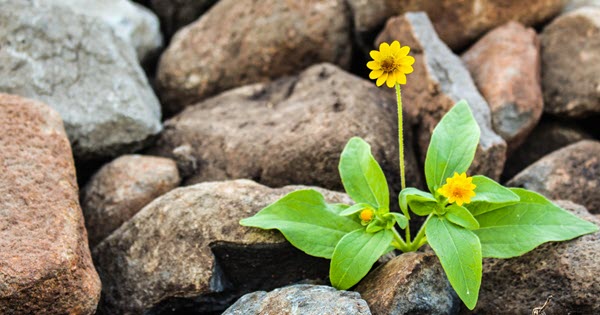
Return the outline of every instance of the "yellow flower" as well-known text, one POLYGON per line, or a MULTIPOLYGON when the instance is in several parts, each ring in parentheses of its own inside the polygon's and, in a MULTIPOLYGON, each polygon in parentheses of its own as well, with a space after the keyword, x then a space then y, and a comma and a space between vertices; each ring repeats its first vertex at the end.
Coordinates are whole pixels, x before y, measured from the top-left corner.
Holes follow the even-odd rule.
POLYGON ((473 177, 467 177, 465 173, 459 174, 455 172, 453 178, 446 178, 446 184, 439 188, 438 192, 448 199, 448 202, 451 203, 456 202, 457 205, 462 206, 463 203, 471 203, 471 198, 476 195, 474 191, 476 187, 472 182, 473 177))
POLYGON ((388 87, 393 88, 396 83, 401 84, 406 84, 406 74, 409 74, 413 72, 413 65, 415 61, 414 57, 408 55, 410 47, 406 46, 402 47, 398 41, 393 41, 390 45, 384 42, 380 44, 379 51, 375 50, 370 51, 370 56, 375 60, 367 62, 367 67, 372 70, 369 75, 370 79, 377 79, 376 85, 380 87, 385 81, 388 87))
POLYGON ((369 208, 365 208, 360 212, 359 217, 362 221, 366 222, 370 222, 373 218, 374 214, 374 211, 373 210, 369 208))

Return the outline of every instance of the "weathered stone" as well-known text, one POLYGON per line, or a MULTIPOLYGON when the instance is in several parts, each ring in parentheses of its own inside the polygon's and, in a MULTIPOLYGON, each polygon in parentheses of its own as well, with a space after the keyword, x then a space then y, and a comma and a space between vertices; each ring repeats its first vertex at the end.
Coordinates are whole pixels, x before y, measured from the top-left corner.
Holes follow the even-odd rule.
POLYGON ((432 253, 405 253, 396 257, 368 274, 358 285, 356 289, 367 302, 374 315, 427 314, 456 314, 460 308, 461 302, 448 281, 437 257, 432 253))
POLYGON ((100 282, 91 260, 83 218, 78 201, 78 192, 74 164, 69 143, 58 113, 42 103, 12 95, 0 94, 0 197, 0 277, 0 314, 94 314, 100 294, 100 282))
MULTIPOLYGON (((151 152, 158 155, 171 157, 178 161, 186 184, 215 180, 250 178, 268 186, 277 187, 292 184, 314 185, 340 191, 342 187, 338 171, 339 157, 347 141, 354 136, 360 136, 370 143, 374 155, 381 165, 393 190, 399 192, 397 129, 395 100, 370 82, 349 74, 332 65, 320 64, 309 68, 296 77, 280 79, 270 84, 250 85, 229 91, 188 108, 183 112, 165 123, 165 130, 151 152)), ((422 179, 411 148, 412 138, 409 127, 405 129, 407 183, 418 188, 422 179)))
POLYGON ((600 142, 591 140, 583 140, 551 153, 523 170, 506 184, 510 186, 516 186, 539 192, 549 198, 570 200, 583 205, 593 213, 600 213, 600 196, 598 192, 600 188, 600 142))
POLYGON ((454 55, 450 50, 437 36, 430 22, 425 13, 408 13, 402 16, 390 19, 382 33, 377 37, 376 44, 401 39, 401 44, 411 46, 411 55, 415 57, 414 72, 410 75, 407 83, 402 90, 404 103, 408 113, 414 122, 418 122, 418 133, 417 137, 422 161, 424 161, 432 131, 443 116, 454 104, 462 99, 467 100, 481 131, 481 138, 474 162, 469 171, 474 174, 484 174, 492 178, 498 179, 502 171, 505 159, 506 143, 491 129, 491 118, 489 106, 480 94, 475 86, 469 73, 458 56, 454 55))
POLYGON ((167 38, 170 38, 179 29, 191 23, 201 16, 206 11, 219 0, 147 0, 147 5, 157 14, 160 19, 162 28, 167 38))
POLYGON ((133 48, 115 35, 109 26, 96 18, 78 14, 62 6, 50 6, 43 1, 11 0, 0 0, 0 48, 0 91, 26 96, 43 101, 58 111, 63 119, 76 157, 85 158, 115 155, 120 152, 140 148, 144 141, 161 130, 160 117, 160 106, 139 65, 133 48))
MULTIPOLYGON (((543 244, 531 252, 519 257, 508 259, 484 259, 483 270, 483 277, 477 306, 473 312, 468 312, 463 305, 462 314, 531 314, 534 307, 542 306, 548 297, 552 294, 553 298, 544 312, 548 315, 577 314, 600 314, 600 284, 597 280, 600 270, 600 232, 593 234, 585 235, 577 239, 565 242, 543 244)), ((584 207, 565 201, 557 201, 558 205, 573 212, 582 218, 600 225, 600 220, 589 214, 584 207)))
POLYGON ((562 12, 564 13, 576 10, 576 9, 587 6, 599 7, 600 9, 600 0, 569 0, 565 6, 564 7, 562 12))
POLYGON ((585 139, 593 138, 577 126, 563 122, 551 121, 546 121, 542 120, 534 129, 522 145, 513 154, 508 157, 505 169, 502 177, 506 179, 510 179, 525 168, 544 156, 556 150, 585 139))
POLYGON ((518 21, 529 26, 536 25, 549 19, 559 13, 566 1, 562 0, 503 1, 499 0, 467 0, 461 1, 451 0, 347 0, 353 12, 354 25, 357 33, 361 38, 367 37, 383 25, 388 18, 411 11, 426 11, 441 39, 449 46, 455 50, 465 47, 486 32, 511 20, 518 21))
POLYGON ((592 7, 584 7, 565 14, 554 20, 551 24, 547 26, 541 34, 542 54, 542 82, 544 97, 544 111, 551 114, 558 115, 562 117, 583 118, 593 114, 600 114, 600 8, 592 7))
MULTIPOLYGON (((215 305, 220 298, 235 296, 258 290, 270 290, 305 279, 324 278, 328 274, 329 260, 309 256, 294 248, 277 231, 268 231, 241 226, 239 220, 253 215, 261 209, 292 191, 307 187, 291 186, 278 189, 272 189, 247 180, 203 183, 173 190, 153 201, 108 237, 94 249, 94 259, 103 283, 103 294, 99 309, 102 314, 141 314, 145 312, 160 314, 160 310, 177 310, 184 307, 190 312, 225 309, 226 305, 215 305)), ((328 202, 351 202, 347 195, 318 189, 328 202)))
POLYGON ((462 59, 470 72, 477 87, 490 106, 492 117, 492 127, 507 143, 509 152, 513 151, 522 144, 525 139, 538 122, 543 110, 543 99, 541 90, 539 41, 534 30, 516 22, 510 22, 489 32, 466 52, 462 55, 462 59))
POLYGON ((223 315, 247 315, 270 314, 293 315, 320 315, 325 314, 348 315, 371 315, 367 303, 361 299, 359 293, 348 291, 340 291, 328 286, 319 286, 300 284, 286 287, 274 290, 268 293, 263 291, 256 292, 245 295, 223 313, 223 315))
POLYGON ((276 0, 250 1, 243 5, 237 0, 221 0, 197 21, 178 32, 161 58, 157 76, 157 84, 165 111, 173 114, 186 106, 228 89, 252 83, 263 82, 286 75, 295 74, 316 62, 330 62, 348 68, 351 54, 350 34, 351 30, 349 12, 344 0, 303 0, 290 2, 276 0))
POLYGON ((138 4, 133 3, 128 0, 104 0, 100 1, 94 0, 43 0, 49 4, 65 6, 77 13, 99 18, 109 25, 114 30, 115 34, 134 47, 136 51, 139 60, 143 61, 147 58, 152 57, 162 45, 162 36, 160 32, 160 26, 158 18, 148 9, 138 4))
POLYGON ((150 202, 159 196, 177 187, 180 179, 176 164, 173 160, 165 158, 136 155, 127 155, 118 158, 102 167, 91 179, 87 184, 82 193, 82 205, 91 248, 96 245, 150 202))

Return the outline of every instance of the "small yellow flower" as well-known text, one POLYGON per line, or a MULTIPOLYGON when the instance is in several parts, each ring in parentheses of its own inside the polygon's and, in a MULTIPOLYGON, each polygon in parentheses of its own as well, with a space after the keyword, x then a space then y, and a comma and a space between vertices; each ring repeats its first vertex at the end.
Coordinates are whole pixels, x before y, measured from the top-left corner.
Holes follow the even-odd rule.
POLYGON ((359 217, 362 221, 366 222, 370 222, 373 218, 374 216, 374 212, 373 210, 369 208, 365 208, 360 212, 359 217))
POLYGON ((461 206, 465 203, 471 203, 471 198, 476 195, 474 191, 476 187, 472 182, 473 177, 467 177, 465 173, 459 174, 455 172, 453 178, 446 178, 446 184, 439 188, 438 192, 448 199, 448 203, 452 203, 456 202, 457 205, 461 206))
POLYGON ((401 84, 406 84, 406 74, 409 74, 413 72, 413 65, 415 61, 414 57, 408 55, 410 47, 406 46, 402 47, 398 41, 393 41, 390 45, 384 42, 380 44, 379 51, 375 50, 370 51, 370 56, 375 60, 367 62, 367 67, 372 70, 369 75, 370 79, 377 79, 376 85, 380 87, 385 81, 388 87, 393 88, 396 83, 401 84))

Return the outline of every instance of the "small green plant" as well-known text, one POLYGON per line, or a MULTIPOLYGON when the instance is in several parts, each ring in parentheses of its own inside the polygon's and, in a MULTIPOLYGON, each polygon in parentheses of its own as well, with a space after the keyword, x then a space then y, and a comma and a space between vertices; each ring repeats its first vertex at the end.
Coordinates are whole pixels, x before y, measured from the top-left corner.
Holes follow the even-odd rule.
MULTIPOLYGON (((320 193, 311 189, 295 191, 263 209, 254 216, 240 221, 241 225, 269 229, 278 229, 290 243, 310 255, 330 259, 330 281, 337 289, 349 289, 361 280, 381 256, 395 249, 405 252, 414 251, 428 243, 438 257, 451 285, 468 308, 473 309, 477 303, 482 273, 482 257, 507 258, 523 255, 544 242, 568 240, 598 230, 596 225, 581 219, 557 206, 539 194, 523 189, 505 187, 482 175, 468 177, 466 173, 473 160, 480 136, 480 131, 467 103, 461 100, 444 116, 433 132, 425 161, 425 174, 428 191, 404 186, 403 140, 400 136, 400 162, 402 189, 399 195, 400 213, 390 211, 389 189, 383 171, 371 153, 370 145, 358 137, 351 138, 340 156, 339 171, 344 188, 355 204, 327 204, 320 193), (408 225, 412 213, 427 217, 413 240, 408 225), (395 225, 405 230, 405 238, 401 237, 395 225)), ((388 82, 388 86, 397 88, 399 116, 401 112, 400 85, 406 82, 405 74, 412 72, 411 61, 405 57, 408 51, 399 57, 400 45, 394 42, 373 56, 380 63, 368 65, 375 68, 388 62, 397 67, 384 70, 403 70, 402 76, 396 75, 394 82, 378 79, 378 85, 388 82)), ((399 133, 402 134, 401 115, 399 121, 399 133)))

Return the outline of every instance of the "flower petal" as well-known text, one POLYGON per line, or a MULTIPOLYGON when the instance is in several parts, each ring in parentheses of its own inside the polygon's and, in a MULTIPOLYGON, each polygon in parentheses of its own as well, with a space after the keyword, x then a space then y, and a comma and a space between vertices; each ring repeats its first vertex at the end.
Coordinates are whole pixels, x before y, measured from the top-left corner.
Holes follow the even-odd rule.
POLYGON ((371 69, 372 70, 376 70, 381 69, 381 63, 378 61, 369 61, 367 64, 367 68, 371 69))
POLYGON ((399 50, 398 56, 400 57, 404 57, 407 56, 410 51, 410 47, 408 46, 403 46, 405 47, 401 47, 399 50))
POLYGON ((399 71, 398 71, 396 75, 396 79, 398 84, 406 84, 407 81, 406 76, 405 74, 399 71))
POLYGON ((383 74, 383 70, 374 70, 370 72, 369 77, 371 79, 375 79, 379 77, 383 74))
POLYGON ((409 74, 413 72, 414 70, 412 66, 401 65, 399 68, 399 69, 402 73, 409 74))
POLYGON ((414 64, 415 60, 415 58, 411 56, 405 56, 400 59, 400 61, 402 65, 411 66, 414 64))
POLYGON ((390 55, 390 47, 388 43, 384 42, 382 42, 379 47, 379 50, 383 57, 390 55))
POLYGON ((388 74, 386 73, 384 73, 380 76, 379 77, 376 82, 376 85, 379 86, 383 85, 383 84, 386 80, 388 76, 388 74))
POLYGON ((391 54, 396 55, 397 55, 400 50, 401 47, 399 42, 395 40, 391 43, 390 48, 391 54))
POLYGON ((382 58, 381 59, 381 54, 380 52, 376 50, 372 50, 371 52, 370 50, 370 54, 371 58, 372 58, 376 61, 380 61, 382 58))
POLYGON ((387 85, 389 88, 393 88, 395 86, 396 82, 396 76, 393 74, 395 73, 391 73, 388 77, 386 81, 387 85))

